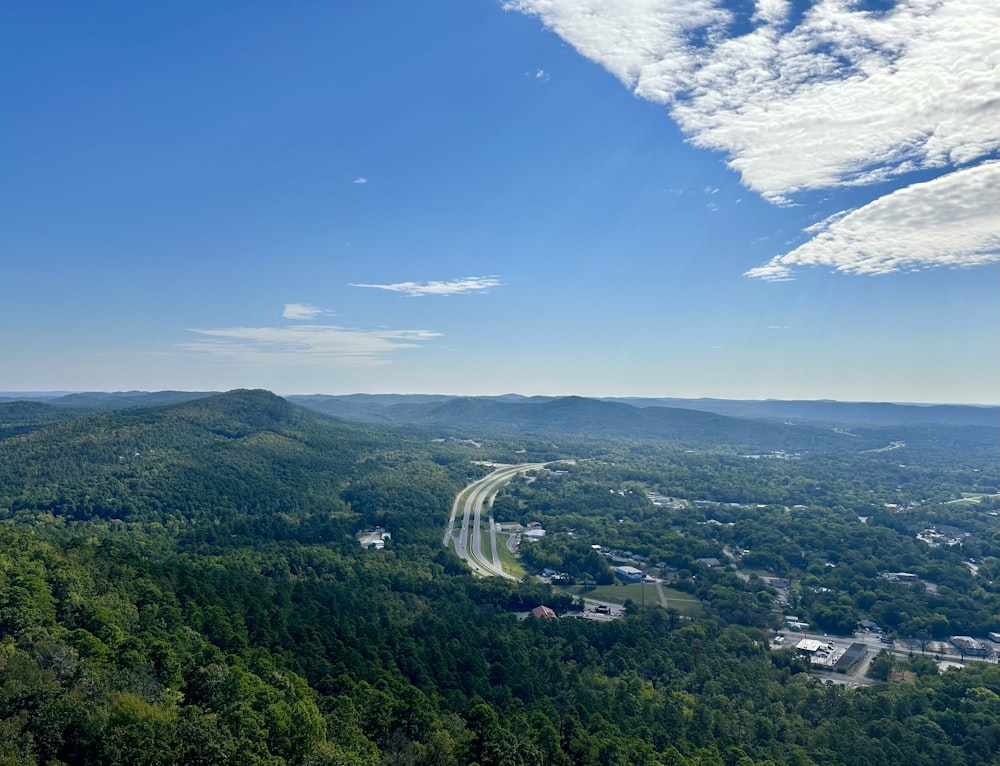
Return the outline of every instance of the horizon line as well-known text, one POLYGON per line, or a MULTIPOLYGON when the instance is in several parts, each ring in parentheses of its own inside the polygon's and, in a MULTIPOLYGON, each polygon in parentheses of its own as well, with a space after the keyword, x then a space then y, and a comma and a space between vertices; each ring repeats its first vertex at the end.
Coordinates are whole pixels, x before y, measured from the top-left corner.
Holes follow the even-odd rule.
POLYGON ((812 398, 777 398, 773 397, 751 398, 712 396, 633 395, 627 394, 595 395, 573 394, 525 394, 514 392, 495 394, 472 394, 429 392, 373 392, 359 391, 335 394, 318 392, 287 393, 259 387, 240 387, 229 389, 182 389, 176 388, 154 389, 125 389, 111 390, 89 389, 15 390, 0 390, 0 398, 54 398, 82 394, 152 394, 169 392, 213 395, 239 390, 266 390, 284 398, 298 396, 319 396, 338 397, 361 396, 435 396, 449 398, 502 398, 506 397, 559 399, 575 397, 598 400, 621 399, 656 400, 742 402, 746 403, 789 402, 850 404, 870 404, 923 407, 946 406, 958 406, 984 408, 1000 408, 1000 402, 947 402, 862 399, 837 399, 828 397, 812 398))

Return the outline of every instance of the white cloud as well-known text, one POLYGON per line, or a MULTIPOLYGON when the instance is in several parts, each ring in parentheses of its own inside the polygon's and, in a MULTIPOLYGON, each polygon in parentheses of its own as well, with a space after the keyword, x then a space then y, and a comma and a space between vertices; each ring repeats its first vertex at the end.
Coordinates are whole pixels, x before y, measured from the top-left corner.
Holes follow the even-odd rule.
POLYGON ((541 69, 537 69, 534 76, 536 80, 537 79, 547 81, 550 79, 549 74, 545 70, 541 69))
POLYGON ((995 44, 994 32, 1000 22, 1000 5, 993 0, 904 0, 883 15, 857 9, 845 0, 818 0, 797 25, 787 28, 787 0, 758 0, 753 28, 744 35, 726 36, 734 14, 710 0, 517 0, 504 7, 534 14, 587 57, 599 62, 643 98, 671 105, 672 114, 698 145, 725 151, 750 187, 773 199, 805 189, 863 182, 912 170, 973 161, 1000 149, 1000 85, 995 74, 1000 64, 1000 46, 995 44))
POLYGON ((358 185, 363 185, 368 183, 368 179, 364 177, 356 177, 352 182, 353 184, 358 185))
POLYGON ((509 0, 503 4, 506 9, 538 15, 545 24, 585 56, 599 63, 628 85, 634 88, 646 74, 653 70, 663 73, 673 72, 676 77, 689 68, 684 52, 688 35, 695 30, 713 27, 729 18, 728 12, 717 8, 712 0, 545 0, 509 0))
POLYGON ((331 311, 308 304, 298 303, 284 304, 283 318, 293 320, 309 320, 320 316, 333 314, 331 311))
POLYGON ((995 73, 1000 65, 1000 51, 989 30, 1000 24, 1000 4, 966 0, 928 7, 926 3, 902 3, 883 19, 828 0, 816 4, 798 27, 784 34, 763 26, 746 36, 728 40, 716 47, 712 59, 698 70, 694 85, 672 112, 697 145, 729 152, 731 166, 740 172, 746 185, 775 200, 806 189, 863 184, 888 178, 919 168, 941 168, 978 160, 1000 148, 1000 88, 995 73))
POLYGON ((959 170, 931 181, 902 188, 854 211, 829 219, 813 229, 814 238, 791 251, 747 272, 748 276, 774 281, 789 280, 794 267, 823 266, 843 272, 862 274, 881 274, 902 270, 913 270, 935 266, 969 267, 1000 261, 1000 227, 998 223, 997 191, 1000 187, 1000 161, 992 161, 976 167, 959 170))
POLYGON ((756 6, 752 21, 760 23, 778 24, 786 20, 790 11, 791 7, 789 0, 757 0, 756 6))
POLYGON ((351 283, 349 286, 380 289, 395 292, 400 292, 410 296, 441 295, 452 295, 484 291, 502 284, 498 276, 479 276, 462 278, 446 281, 432 281, 423 283, 411 282, 405 282, 389 284, 365 284, 351 283))
MULTIPOLYGON (((746 185, 774 203, 787 203, 791 196, 807 190, 865 185, 899 177, 915 170, 950 170, 988 161, 1000 150, 1000 46, 995 43, 1000 24, 1000 4, 993 0, 901 0, 884 12, 865 10, 849 0, 817 0, 794 19, 789 0, 757 0, 753 13, 727 10, 719 0, 507 0, 505 8, 535 15, 583 54, 619 77, 638 96, 665 105, 694 145, 723 152, 746 185)), ((944 249, 922 261, 925 265, 968 260, 968 252, 944 249)), ((945 215, 931 215, 931 220, 945 222, 945 215)), ((960 176, 952 190, 960 194, 960 176)))
POLYGON ((387 356, 396 351, 417 348, 442 334, 426 330, 378 330, 370 331, 327 325, 295 325, 286 327, 236 327, 212 329, 193 329, 202 339, 178 345, 178 349, 205 355, 222 362, 294 366, 368 366, 388 363, 387 356))

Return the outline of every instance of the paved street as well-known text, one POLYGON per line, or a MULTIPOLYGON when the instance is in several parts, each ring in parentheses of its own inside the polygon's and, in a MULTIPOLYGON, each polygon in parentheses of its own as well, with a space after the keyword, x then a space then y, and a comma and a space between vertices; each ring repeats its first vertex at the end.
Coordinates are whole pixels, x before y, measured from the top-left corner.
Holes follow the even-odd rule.
POLYGON ((443 543, 446 547, 453 543, 457 553, 473 570, 482 575, 501 576, 510 579, 519 579, 513 575, 504 571, 497 544, 496 527, 487 504, 506 483, 519 473, 542 468, 548 463, 529 463, 510 466, 501 466, 488 475, 466 487, 456 498, 452 508, 449 523, 444 535, 443 543), (488 526, 491 555, 485 555, 482 550, 483 506, 487 505, 488 526), (461 511, 461 521, 457 535, 454 530, 461 511))

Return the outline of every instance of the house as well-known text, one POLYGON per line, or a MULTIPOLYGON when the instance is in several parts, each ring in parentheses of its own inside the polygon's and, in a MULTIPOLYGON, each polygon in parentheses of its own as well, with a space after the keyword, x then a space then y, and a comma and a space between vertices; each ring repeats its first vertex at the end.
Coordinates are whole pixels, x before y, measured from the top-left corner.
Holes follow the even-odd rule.
POLYGON ((708 557, 696 559, 701 563, 710 568, 718 567, 722 565, 722 562, 718 558, 712 557, 708 557))
POLYGON ((871 632, 875 633, 879 633, 883 632, 878 624, 870 620, 865 619, 860 621, 860 627, 865 630, 871 632))
POLYGON ((531 610, 531 614, 536 618, 542 620, 554 620, 558 617, 552 609, 544 605, 540 605, 531 610))

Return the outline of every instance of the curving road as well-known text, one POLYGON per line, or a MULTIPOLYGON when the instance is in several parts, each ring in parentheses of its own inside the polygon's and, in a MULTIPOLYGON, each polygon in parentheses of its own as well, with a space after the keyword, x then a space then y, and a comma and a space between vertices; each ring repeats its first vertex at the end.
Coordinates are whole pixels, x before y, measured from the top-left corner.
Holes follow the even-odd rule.
POLYGON ((489 529, 492 555, 485 556, 482 549, 483 526, 481 518, 484 505, 496 495, 499 489, 519 473, 544 467, 549 463, 527 463, 510 466, 503 466, 466 487, 455 499, 443 541, 446 547, 454 542, 456 553, 477 573, 490 576, 499 576, 515 580, 519 578, 503 570, 496 541, 496 525, 489 511, 489 529), (461 512, 461 523, 456 536, 455 527, 461 512))

